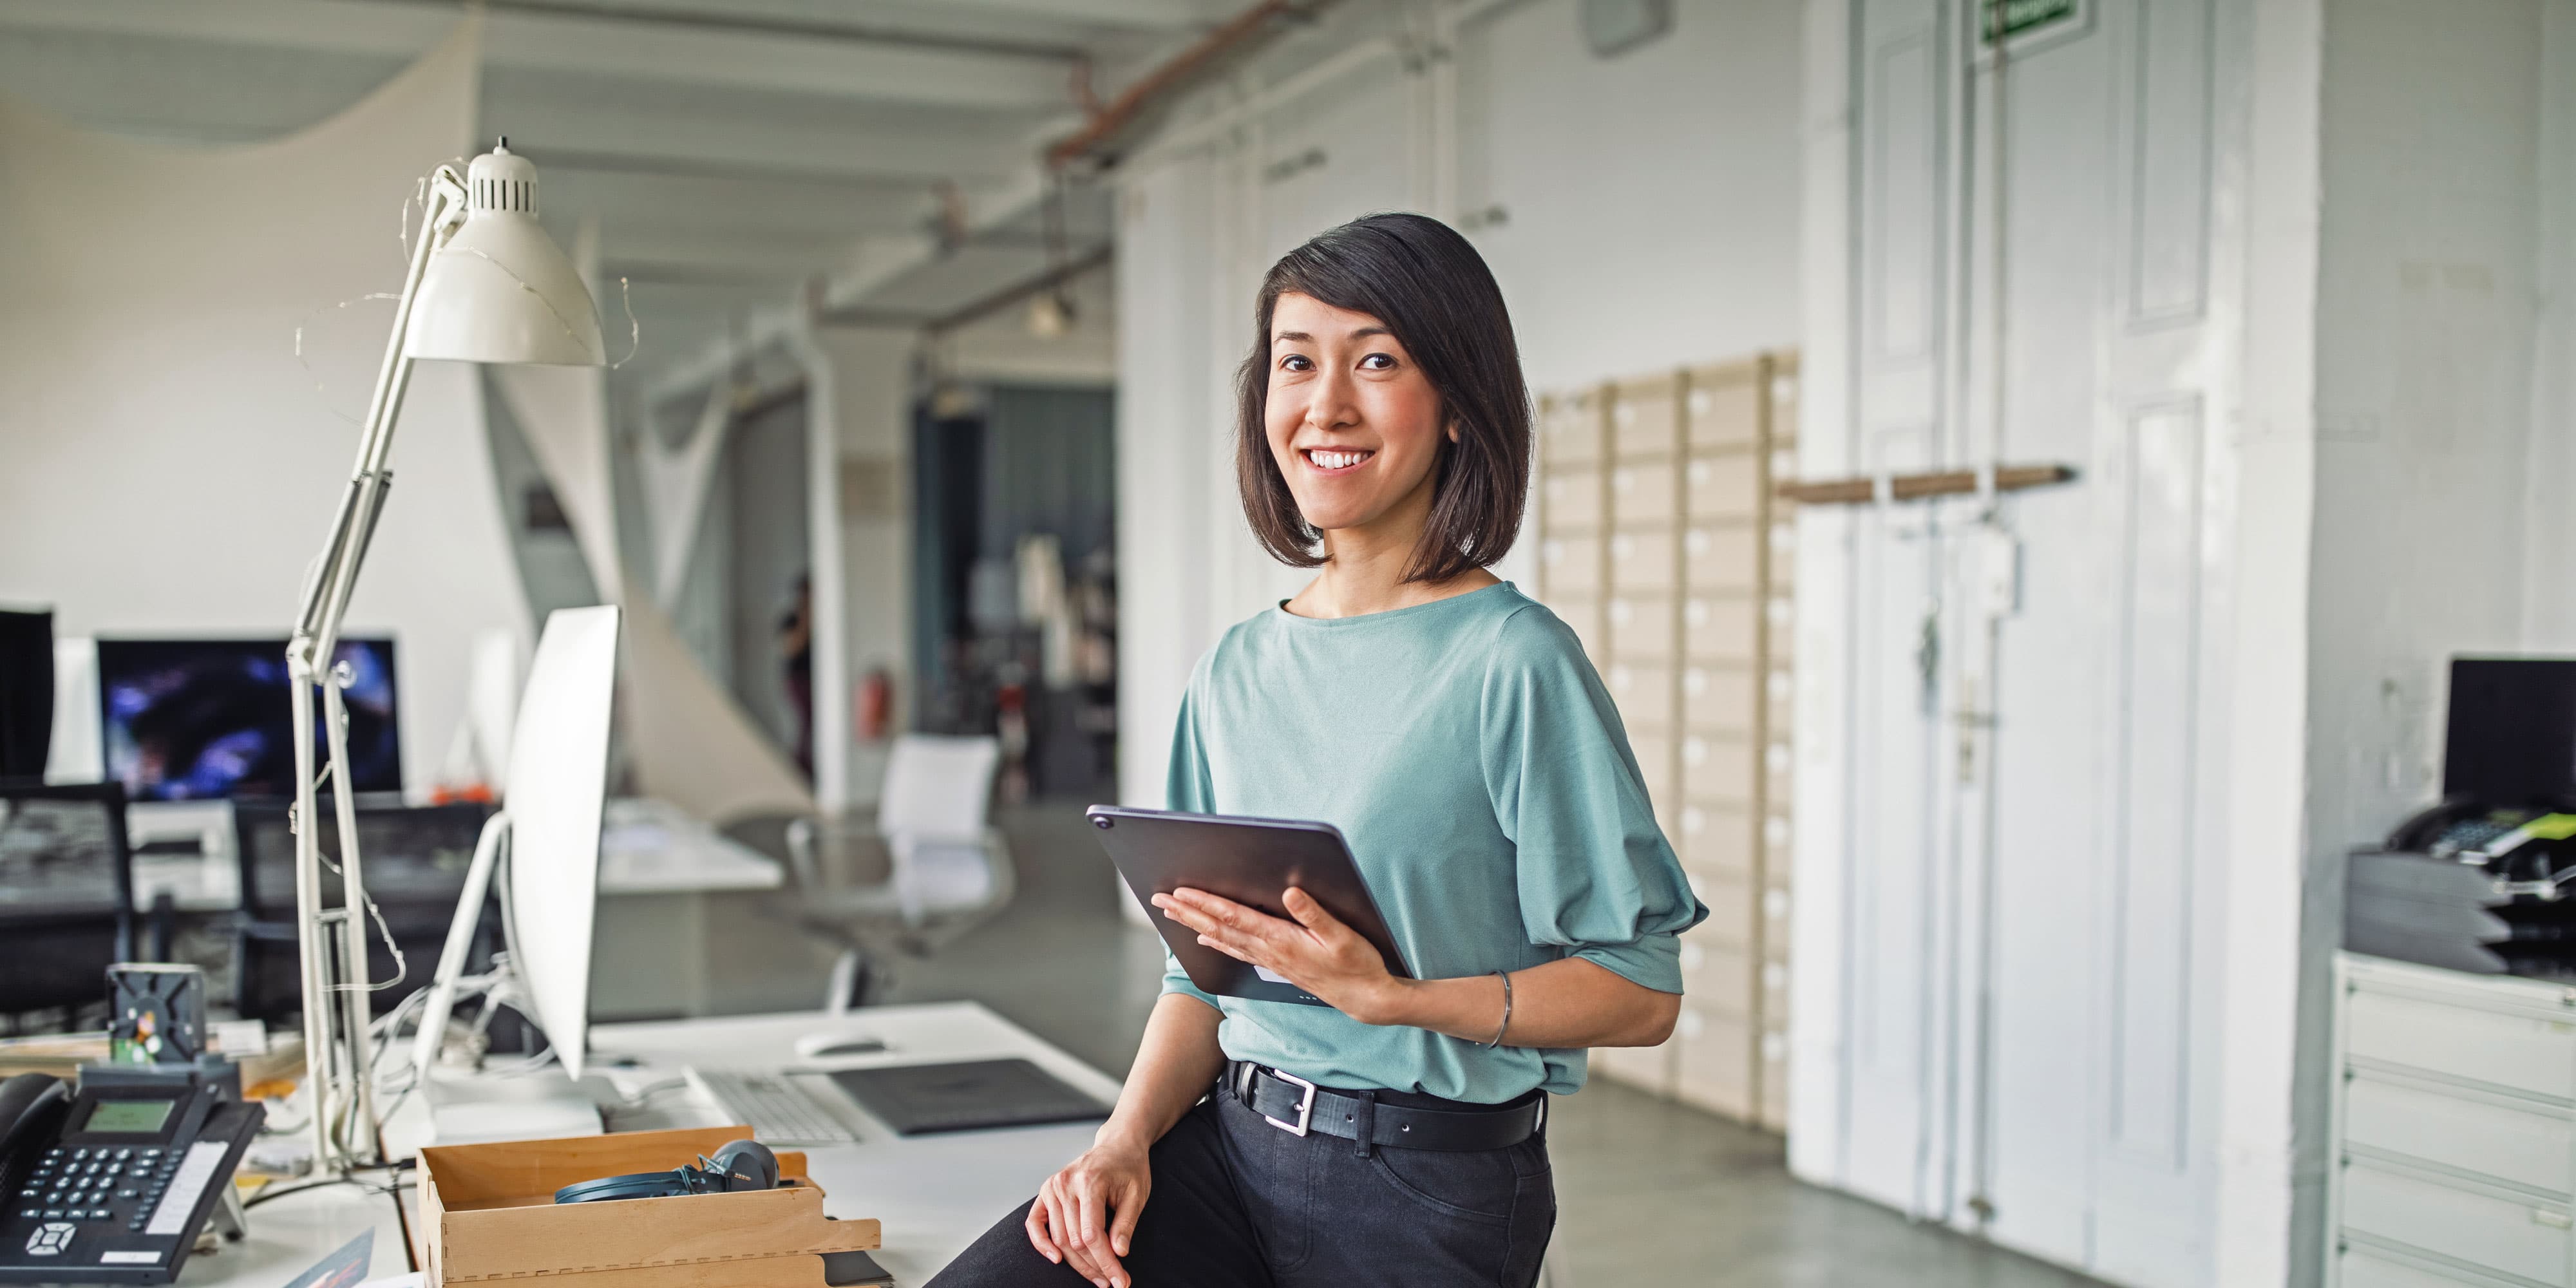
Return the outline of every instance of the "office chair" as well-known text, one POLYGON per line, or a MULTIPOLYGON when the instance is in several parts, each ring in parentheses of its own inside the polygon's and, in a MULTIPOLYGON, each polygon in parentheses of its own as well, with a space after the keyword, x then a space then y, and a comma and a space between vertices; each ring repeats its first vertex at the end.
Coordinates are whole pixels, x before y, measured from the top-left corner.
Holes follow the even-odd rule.
POLYGON ((66 1027, 77 1027, 81 1011, 106 1007, 105 969, 116 962, 138 960, 132 863, 126 828, 126 796, 121 784, 47 785, 24 779, 0 781, 0 1016, 59 1010, 66 1013, 66 1027))
POLYGON ((895 953, 920 957, 961 935, 1008 904, 1016 889, 1014 866, 1000 833, 988 825, 989 802, 1001 754, 997 738, 905 734, 895 741, 873 820, 795 820, 785 834, 795 888, 791 914, 801 927, 843 948, 831 978, 827 1006, 837 1014, 884 985, 884 962, 895 953), (849 866, 850 850, 872 838, 884 849, 889 877, 880 883, 843 884, 834 877, 849 866))
MULTIPOLYGON (((430 981, 464 885, 465 874, 490 805, 470 803, 427 807, 361 806, 355 811, 367 892, 376 902, 409 969, 401 985, 377 990, 370 1002, 379 1014, 430 981)), ((244 798, 233 805, 240 897, 234 931, 233 1008, 242 1016, 281 1024, 301 1011, 302 996, 296 926, 294 842, 287 801, 244 798)), ((321 833, 323 903, 336 908, 341 898, 336 831, 326 826, 321 833)), ((370 979, 380 983, 394 978, 395 960, 377 927, 367 926, 370 979)), ((489 961, 490 934, 478 934, 473 969, 489 961)), ((482 926, 498 926, 497 916, 486 916, 482 926)))

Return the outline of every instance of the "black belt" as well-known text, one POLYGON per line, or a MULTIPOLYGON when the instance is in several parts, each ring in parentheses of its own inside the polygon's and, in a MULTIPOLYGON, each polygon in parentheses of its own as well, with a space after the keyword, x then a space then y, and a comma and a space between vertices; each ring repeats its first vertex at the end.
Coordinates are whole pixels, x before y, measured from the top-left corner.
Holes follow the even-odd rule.
POLYGON ((1274 1126, 1298 1136, 1321 1133, 1358 1142, 1363 1154, 1371 1145, 1455 1152, 1485 1151, 1517 1145, 1535 1135, 1546 1121, 1546 1096, 1542 1091, 1503 1105, 1457 1110, 1408 1107, 1380 1101, 1374 1092, 1346 1092, 1322 1087, 1275 1069, 1234 1060, 1228 1067, 1228 1083, 1236 1097, 1274 1126))

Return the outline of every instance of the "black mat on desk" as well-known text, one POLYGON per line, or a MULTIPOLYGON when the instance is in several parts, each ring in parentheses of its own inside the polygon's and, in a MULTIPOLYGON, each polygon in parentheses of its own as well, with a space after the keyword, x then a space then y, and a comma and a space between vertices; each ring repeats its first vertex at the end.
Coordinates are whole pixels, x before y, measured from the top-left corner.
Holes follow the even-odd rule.
POLYGON ((952 1063, 879 1067, 833 1071, 827 1076, 872 1115, 902 1135, 910 1135, 1104 1119, 1109 1108, 1022 1058, 952 1063))

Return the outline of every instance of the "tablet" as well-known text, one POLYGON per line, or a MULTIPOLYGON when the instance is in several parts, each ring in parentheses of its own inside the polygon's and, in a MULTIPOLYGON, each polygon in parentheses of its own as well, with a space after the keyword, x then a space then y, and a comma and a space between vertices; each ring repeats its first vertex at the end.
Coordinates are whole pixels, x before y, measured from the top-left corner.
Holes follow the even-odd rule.
POLYGON ((1292 885, 1302 889, 1378 949, 1392 975, 1413 977, 1375 904, 1341 834, 1330 824, 1094 806, 1086 812, 1118 871, 1195 986, 1207 993, 1253 1000, 1329 1005, 1286 979, 1197 942, 1196 932, 1151 905, 1152 896, 1186 886, 1214 894, 1287 920, 1283 894, 1292 885))

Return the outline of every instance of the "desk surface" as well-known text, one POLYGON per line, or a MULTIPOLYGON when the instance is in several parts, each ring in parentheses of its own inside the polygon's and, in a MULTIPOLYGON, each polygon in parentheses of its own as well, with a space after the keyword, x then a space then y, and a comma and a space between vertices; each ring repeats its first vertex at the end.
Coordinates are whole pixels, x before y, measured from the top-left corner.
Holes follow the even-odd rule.
MULTIPOLYGON (((862 1137, 856 1145, 806 1148, 810 1176, 824 1189, 830 1216, 881 1220, 884 1245, 874 1256, 907 1288, 917 1288, 1001 1216, 1027 1199, 1047 1176, 1089 1146, 1096 1126, 1088 1123, 902 1138, 842 1098, 833 1102, 862 1137)), ((1109 1103, 1120 1083, 975 1003, 870 1008, 839 1017, 813 1013, 603 1026, 591 1030, 595 1065, 629 1092, 677 1077, 681 1067, 811 1070, 1021 1056, 1109 1103), (799 1037, 825 1031, 874 1037, 888 1044, 888 1052, 816 1062, 797 1059, 792 1046, 799 1037)), ((250 1239, 188 1264, 179 1288, 277 1288, 363 1230, 375 1229, 373 1278, 407 1272, 395 1199, 356 1186, 335 1186, 284 1196, 249 1210, 250 1239)), ((713 1107, 675 1090, 615 1119, 620 1131, 723 1124, 713 1107)), ((407 1190, 400 1201, 417 1226, 417 1195, 407 1190)), ((816 1076, 805 1084, 832 1097, 829 1080, 816 1076)))
POLYGON ((370 1279, 405 1275, 410 1269, 404 1246, 405 1234, 394 1196, 353 1185, 334 1185, 281 1196, 248 1209, 249 1237, 238 1243, 223 1243, 214 1254, 192 1256, 179 1275, 176 1288, 281 1288, 361 1233, 373 1230, 370 1279))
MULTIPOLYGON (((1097 1124, 1083 1123, 902 1138, 850 1102, 820 1075, 798 1081, 841 1110, 862 1139, 854 1146, 807 1147, 809 1172, 826 1193, 826 1212, 836 1217, 880 1219, 885 1244, 875 1257, 905 1285, 919 1286, 1003 1215, 1034 1194, 1042 1180, 1090 1146, 1097 1124)), ((595 1066, 638 1088, 676 1076, 680 1067, 819 1070, 1007 1057, 1023 1057, 1108 1104, 1115 1101, 1121 1084, 977 1003, 872 1007, 840 1017, 805 1014, 603 1026, 591 1030, 595 1066), (874 1037, 888 1044, 886 1053, 811 1061, 795 1056, 797 1038, 825 1031, 874 1037), (620 1056, 638 1061, 634 1068, 611 1067, 620 1056)), ((638 1130, 721 1124, 713 1108, 677 1092, 617 1118, 618 1128, 638 1130)))

